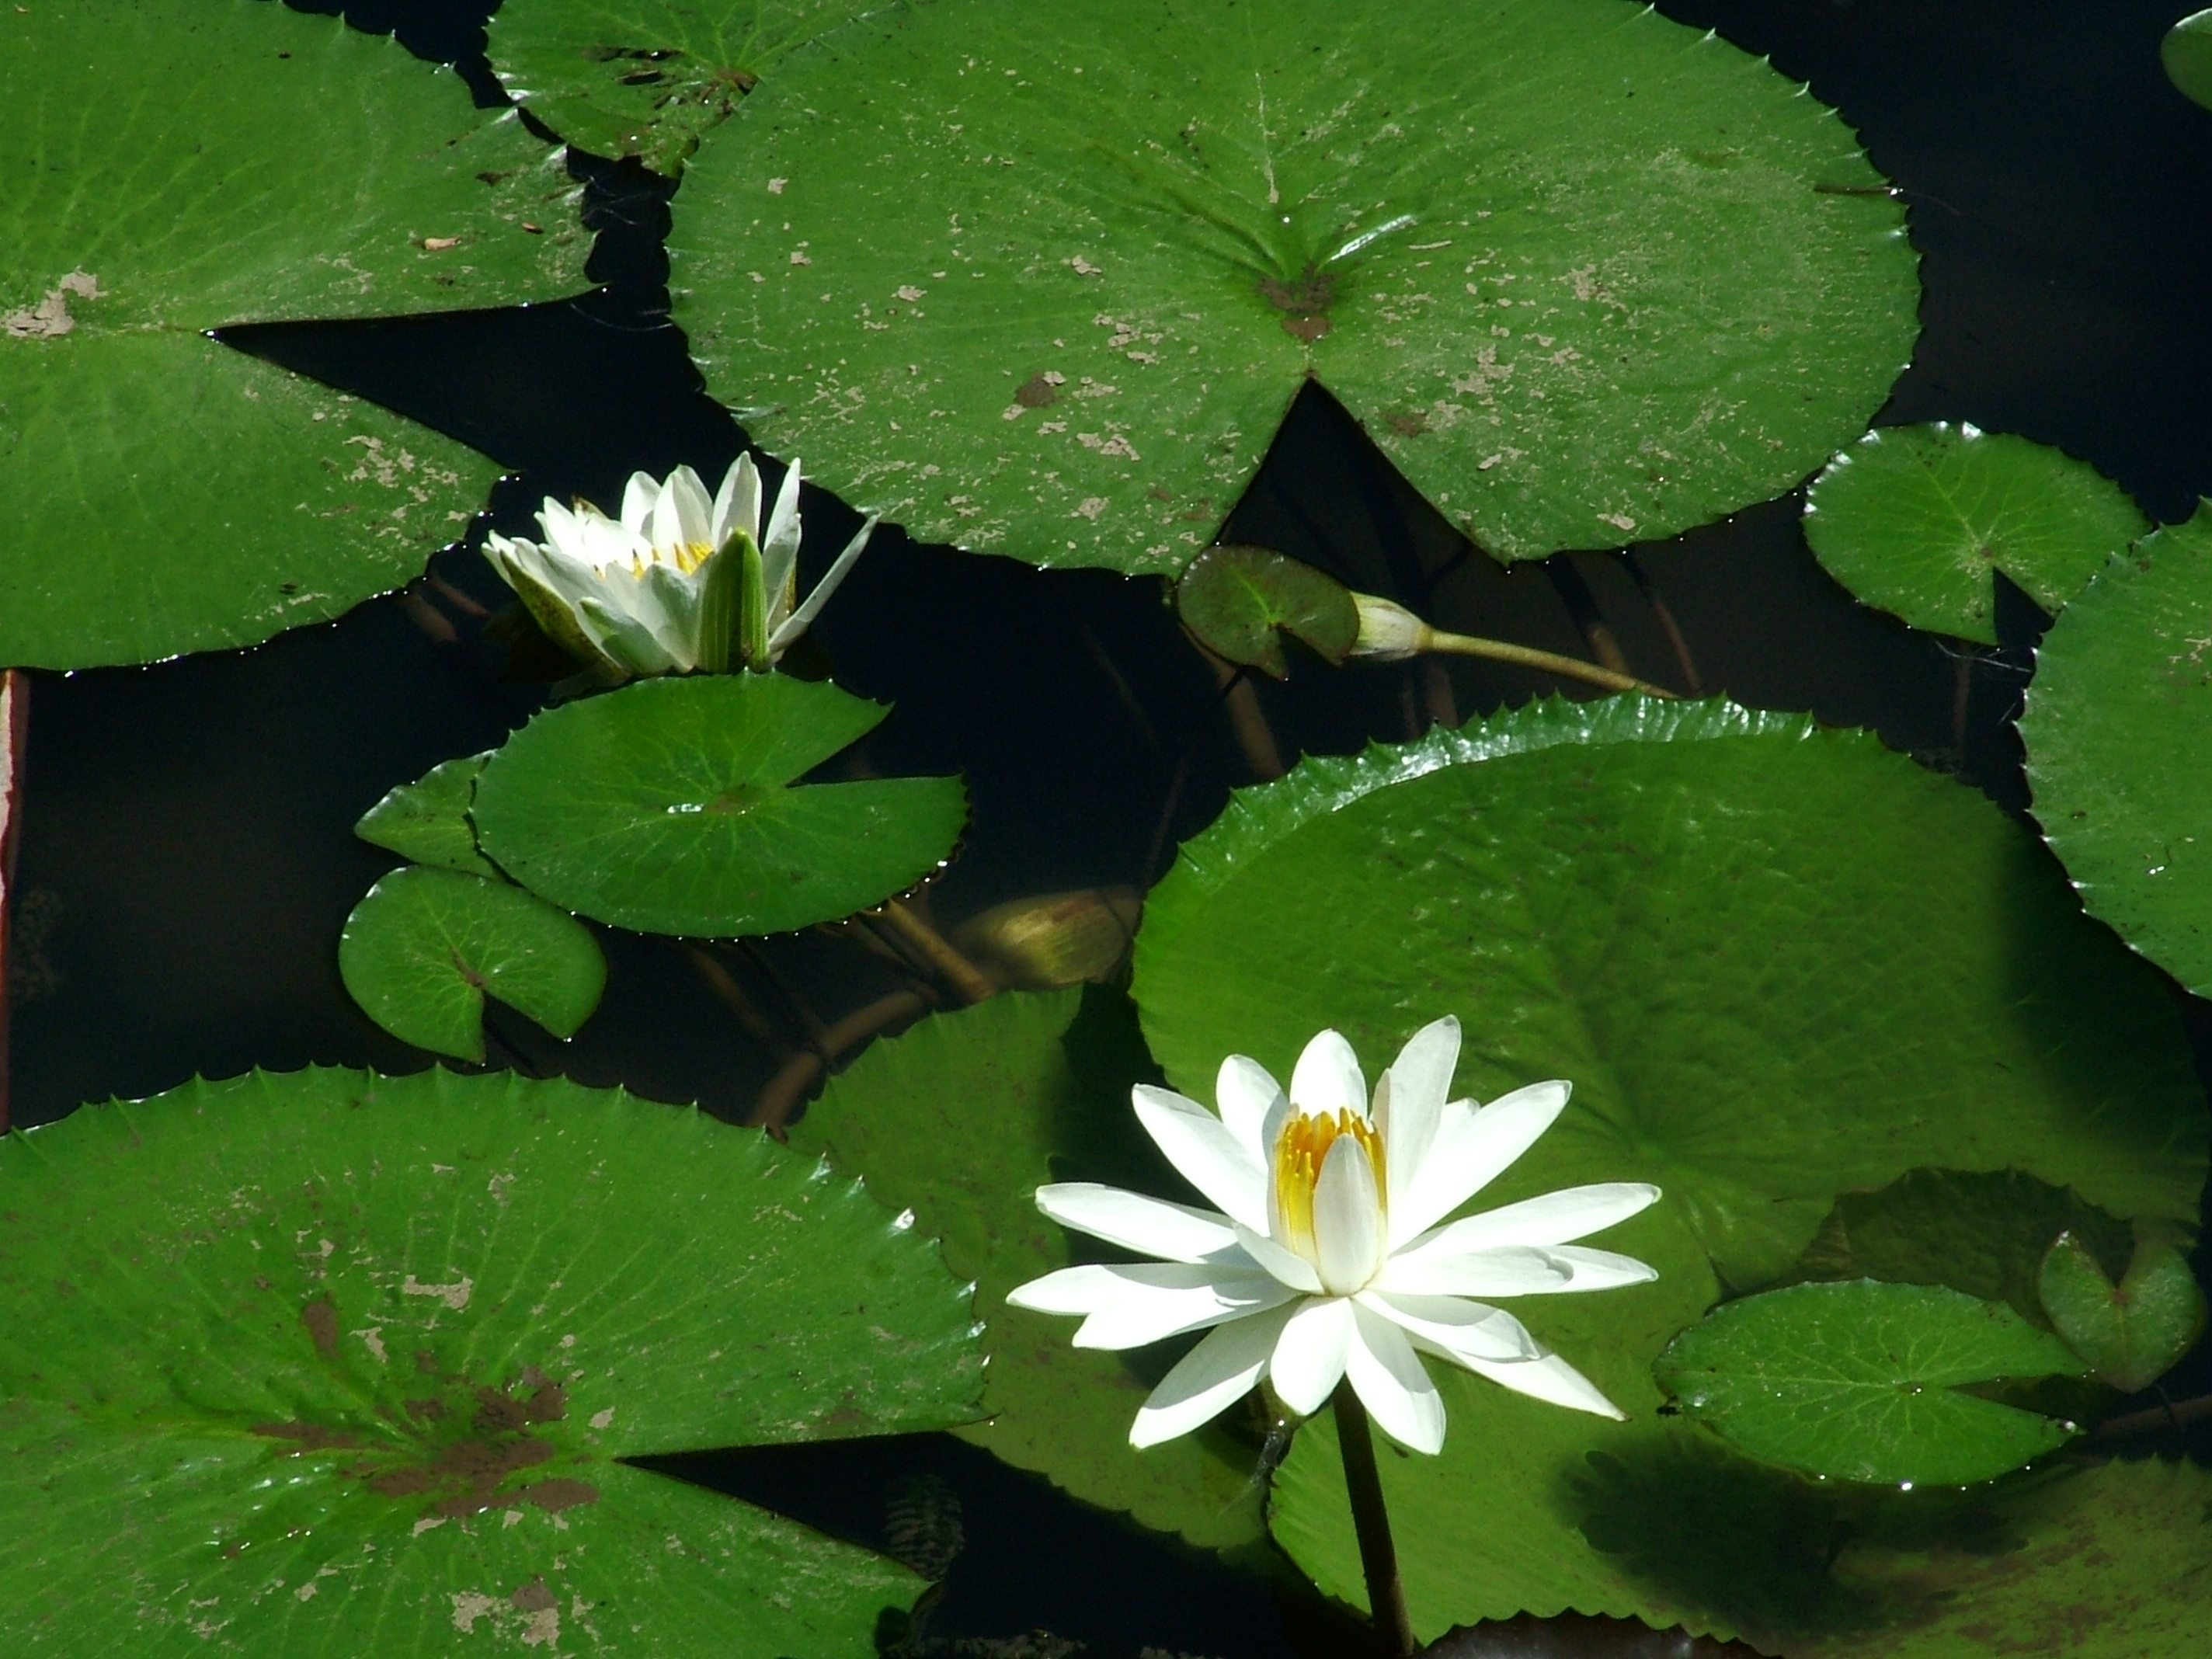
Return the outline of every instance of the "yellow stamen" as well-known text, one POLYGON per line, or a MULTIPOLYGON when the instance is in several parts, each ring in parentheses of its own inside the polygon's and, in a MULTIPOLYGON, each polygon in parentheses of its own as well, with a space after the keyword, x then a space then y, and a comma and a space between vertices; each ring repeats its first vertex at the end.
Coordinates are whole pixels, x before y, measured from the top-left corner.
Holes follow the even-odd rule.
POLYGON ((1387 1201, 1384 1154, 1381 1137, 1369 1121, 1342 1108, 1333 1115, 1298 1114, 1285 1123, 1276 1146, 1273 1192, 1288 1246, 1310 1260, 1316 1248, 1314 1224, 1314 1195, 1320 1172, 1334 1142, 1341 1137, 1351 1137, 1365 1154, 1375 1182, 1378 1200, 1387 1201))

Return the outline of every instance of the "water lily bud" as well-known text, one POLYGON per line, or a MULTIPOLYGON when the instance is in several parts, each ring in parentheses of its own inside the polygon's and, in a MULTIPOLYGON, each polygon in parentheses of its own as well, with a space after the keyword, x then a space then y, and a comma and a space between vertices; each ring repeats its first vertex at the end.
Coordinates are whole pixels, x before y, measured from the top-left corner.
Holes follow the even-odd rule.
POLYGON ((1431 629, 1419 617, 1394 602, 1368 594, 1353 593, 1359 631, 1349 655, 1389 661, 1406 659, 1429 648, 1431 629))

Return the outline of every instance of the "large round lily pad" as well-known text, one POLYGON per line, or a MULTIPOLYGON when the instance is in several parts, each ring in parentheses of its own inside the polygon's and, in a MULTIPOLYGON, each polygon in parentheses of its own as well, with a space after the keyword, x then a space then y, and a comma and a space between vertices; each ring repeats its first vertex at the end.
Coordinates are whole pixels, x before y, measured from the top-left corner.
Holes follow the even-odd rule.
POLYGON ((2112 556, 2120 554, 2150 526, 2127 492, 2081 460, 2014 434, 1987 434, 1970 424, 1941 423, 1875 430, 1835 458, 1809 488, 1805 514, 1806 538, 1824 565, 1856 596, 1917 626, 1994 646, 1994 573, 2001 571, 2045 611, 2056 614, 2112 556))
POLYGON ((606 976, 605 958, 590 930, 558 908, 505 882, 438 867, 412 866, 392 872, 377 883, 349 916, 339 943, 339 970, 350 996, 385 1030, 418 1047, 475 1062, 484 1059, 483 1016, 486 996, 495 997, 564 1040, 575 1033, 599 1004, 606 976))
POLYGON ((665 174, 678 172, 702 133, 720 124, 776 61, 814 34, 870 9, 863 0, 507 0, 489 21, 487 51, 495 70, 511 95, 554 131, 583 149, 610 156, 634 155, 665 174))
POLYGON ((920 1582, 897 1565, 760 1510, 615 1462, 643 1454, 940 1427, 972 1414, 981 1377, 967 1296, 927 1243, 847 1178, 702 1115, 556 1081, 320 1071, 193 1084, 144 1103, 99 1105, 0 1145, 0 1505, 17 1530, 0 1569, 0 1645, 11 1654, 412 1656, 476 1650, 753 1656, 865 1650, 881 1609, 910 1601, 920 1582))
POLYGON ((478 507, 498 468, 458 443, 216 343, 204 331, 222 325, 486 307, 550 297, 582 286, 586 239, 558 153, 531 137, 513 113, 476 111, 459 76, 416 61, 393 43, 263 0, 78 0, 0 10, 0 449, 9 477, 27 481, 22 509, 0 555, 0 662, 57 667, 131 661, 259 641, 285 628, 332 617, 416 574, 478 507))
POLYGON ((843 917, 908 888, 949 856, 965 820, 965 794, 957 778, 902 778, 801 786, 793 781, 872 729, 890 710, 827 684, 775 674, 738 674, 647 680, 542 713, 495 753, 476 783, 471 810, 483 851, 510 876, 563 908, 617 926, 659 933, 714 936, 769 933, 843 917))
POLYGON ((1015 1466, 1038 1470, 1078 1496, 1203 1546, 1233 1549, 1261 1541, 1262 1483, 1256 1449, 1221 1425, 1139 1453, 1128 1444, 1129 1428, 1156 1378, 1139 1374, 1146 1357, 1073 1348, 1066 1322, 1003 1305, 1008 1289, 1071 1262, 1069 1234, 1037 1212, 1035 1189, 1053 1180, 1093 1179, 1172 1194, 1177 1181, 1145 1140, 1130 1106, 1130 1085, 1157 1079, 1125 1002, 1101 990, 1005 994, 970 1008, 933 1016, 896 1039, 873 1046, 832 1083, 791 1132, 793 1146, 827 1152, 841 1167, 862 1174, 883 1200, 912 1206, 921 1229, 943 1237, 948 1266, 975 1279, 989 1354, 987 1419, 959 1432, 1015 1466))
POLYGON ((1917 285, 1900 210, 1834 112, 1728 43, 1622 0, 1281 0, 1261 15, 1233 0, 1034 5, 1024 0, 943 0, 867 17, 791 53, 693 158, 670 237, 676 312, 715 395, 740 408, 750 433, 848 500, 929 538, 1042 562, 1176 573, 1212 539, 1303 385, 1316 375, 1449 520, 1502 559, 1668 535, 1788 489, 1863 427, 1911 350, 1917 285))
POLYGON ((2084 907, 2196 994, 2212 992, 2212 776, 2202 761, 2212 739, 2212 512, 2201 507, 2194 519, 2148 536, 2130 557, 2112 562, 2045 636, 2021 726, 2036 818, 2081 893, 2084 907))

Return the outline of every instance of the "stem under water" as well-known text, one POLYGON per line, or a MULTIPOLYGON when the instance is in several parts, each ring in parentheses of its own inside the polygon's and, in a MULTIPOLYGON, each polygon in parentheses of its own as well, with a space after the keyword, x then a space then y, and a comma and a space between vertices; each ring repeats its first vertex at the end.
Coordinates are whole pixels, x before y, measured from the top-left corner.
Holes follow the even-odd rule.
POLYGON ((1391 1659, 1404 1659, 1418 1651, 1403 1592, 1367 1413, 1347 1378, 1339 1382, 1333 1397, 1334 1416, 1378 1649, 1391 1659))
POLYGON ((1418 646, 1421 651, 1477 657, 1530 667, 1557 675, 1577 678, 1615 692, 1632 690, 1653 697, 1674 700, 1677 694, 1626 674, 1571 657, 1504 641, 1428 629, 1418 646))

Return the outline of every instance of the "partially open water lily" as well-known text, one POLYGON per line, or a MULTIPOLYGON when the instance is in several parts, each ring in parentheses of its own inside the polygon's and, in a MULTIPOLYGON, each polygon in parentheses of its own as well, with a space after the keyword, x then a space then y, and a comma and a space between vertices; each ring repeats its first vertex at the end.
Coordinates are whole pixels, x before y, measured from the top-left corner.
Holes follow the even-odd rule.
POLYGON ((1486 1298, 1608 1289, 1656 1277, 1643 1261, 1571 1243, 1640 1212, 1661 1195, 1654 1185, 1621 1182, 1566 1188, 1455 1220, 1444 1219, 1528 1150, 1567 1104, 1567 1082, 1535 1083, 1483 1106, 1447 1099, 1461 1042, 1457 1020, 1446 1017, 1417 1032, 1377 1083, 1370 1103, 1357 1056, 1342 1035, 1325 1030, 1304 1047, 1287 1094, 1255 1060, 1232 1055, 1220 1066, 1218 1115, 1178 1093, 1143 1085, 1133 1091, 1136 1114, 1161 1151, 1219 1212, 1093 1183, 1058 1183, 1038 1189, 1038 1207, 1060 1224, 1159 1261, 1066 1267, 1016 1288, 1006 1299, 1018 1308, 1084 1316, 1076 1346, 1124 1350, 1202 1328, 1209 1334, 1169 1372, 1136 1416, 1130 1439, 1144 1447, 1197 1429, 1266 1377, 1290 1410, 1312 1413, 1346 1380, 1375 1420, 1399 1443, 1428 1454, 1442 1448, 1443 1406, 1419 1354, 1437 1355, 1534 1399, 1617 1418, 1622 1414, 1583 1376, 1486 1298))
POLYGON ((681 465, 663 483, 640 471, 628 480, 619 520, 580 501, 572 509, 548 496, 538 516, 546 538, 541 543, 491 533, 485 555, 549 635, 581 660, 627 677, 691 671, 768 670, 811 623, 864 549, 877 520, 866 522, 802 605, 796 603, 801 465, 792 462, 762 534, 762 480, 750 456, 740 455, 710 501, 699 475, 681 465))

